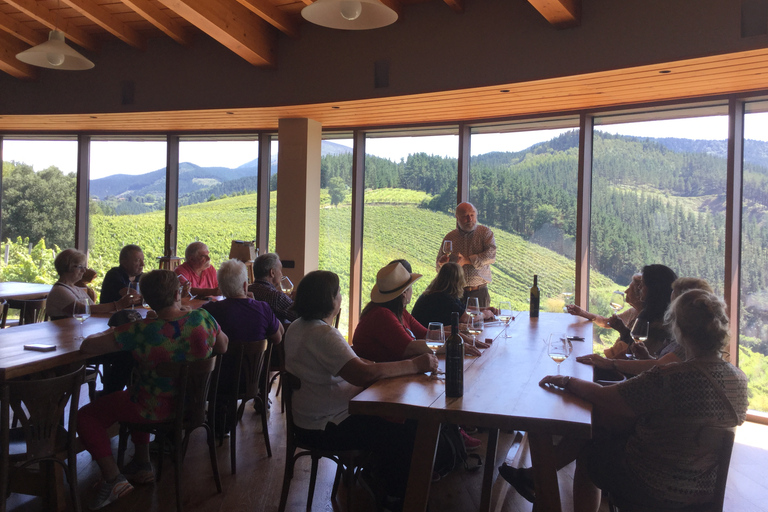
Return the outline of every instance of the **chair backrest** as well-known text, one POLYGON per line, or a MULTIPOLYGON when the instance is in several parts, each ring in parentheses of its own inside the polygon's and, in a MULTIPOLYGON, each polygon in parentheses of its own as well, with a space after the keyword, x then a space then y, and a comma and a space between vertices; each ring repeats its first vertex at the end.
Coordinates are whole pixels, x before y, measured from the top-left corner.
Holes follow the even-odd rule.
POLYGON ((286 425, 287 443, 291 446, 295 446, 296 441, 295 438, 294 421, 292 405, 292 397, 294 392, 301 388, 301 380, 296 376, 286 371, 282 376, 282 387, 283 399, 285 403, 286 425))
POLYGON ((222 367, 233 373, 221 379, 219 393, 230 396, 255 397, 259 395, 259 383, 265 358, 269 347, 268 341, 265 339, 256 341, 244 341, 230 340, 227 352, 223 354, 222 367), (228 387, 228 389, 221 388, 222 385, 228 387))
POLYGON ((38 323, 47 320, 46 309, 46 298, 40 299, 23 299, 25 300, 14 299, 8 300, 2 307, 2 319, 0 322, 0 328, 5 328, 7 319, 8 309, 18 309, 20 313, 18 325, 23 325, 31 323, 38 323))
MULTIPOLYGON (((206 407, 208 403, 207 399, 210 387, 218 384, 211 379, 215 371, 219 366, 220 360, 217 356, 190 362, 174 362, 160 363, 155 370, 159 376, 170 378, 174 381, 174 387, 177 391, 173 417, 174 421, 183 429, 192 429, 206 422, 206 407)), ((215 389, 212 389, 213 395, 215 397, 215 389)))
POLYGON ((85 370, 82 366, 75 371, 58 377, 37 380, 17 381, 9 381, 2 385, 2 416, 0 428, 3 432, 4 446, 7 451, 7 442, 10 408, 19 421, 27 446, 27 460, 54 457, 63 444, 57 437, 66 406, 71 403, 68 424, 68 433, 72 442, 75 437, 80 388, 84 380, 85 370))
POLYGON ((713 427, 705 426, 699 431, 699 445, 711 450, 717 454, 717 477, 714 497, 711 510, 722 511, 724 503, 725 494, 730 462, 735 439, 736 428, 713 427))

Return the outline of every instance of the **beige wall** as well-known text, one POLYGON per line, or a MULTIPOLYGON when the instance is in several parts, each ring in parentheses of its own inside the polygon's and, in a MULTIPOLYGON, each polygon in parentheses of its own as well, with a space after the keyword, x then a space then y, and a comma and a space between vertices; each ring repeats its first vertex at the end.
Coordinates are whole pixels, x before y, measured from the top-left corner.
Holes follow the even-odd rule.
POLYGON ((525 0, 465 0, 466 13, 456 15, 444 2, 434 1, 406 6, 403 19, 390 27, 365 32, 332 30, 304 23, 297 41, 280 34, 278 46, 278 70, 255 68, 201 33, 189 49, 165 38, 151 40, 145 53, 118 42, 110 42, 97 54, 86 53, 97 64, 95 69, 83 72, 64 72, 41 69, 40 79, 27 83, 0 72, 0 114, 95 112, 248 107, 330 101, 406 94, 523 81, 768 47, 768 36, 741 38, 741 0, 582 0, 582 23, 578 28, 557 31, 525 0), (374 89, 374 63, 381 58, 389 62, 389 88, 374 89), (121 105, 121 85, 128 80, 134 84, 135 100, 132 105, 121 105))

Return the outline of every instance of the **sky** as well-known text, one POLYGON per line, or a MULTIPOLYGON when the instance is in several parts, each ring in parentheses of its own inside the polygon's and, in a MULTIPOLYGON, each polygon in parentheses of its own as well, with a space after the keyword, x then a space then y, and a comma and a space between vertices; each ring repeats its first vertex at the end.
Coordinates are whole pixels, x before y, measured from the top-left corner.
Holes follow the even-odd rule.
MULTIPOLYGON (((164 141, 97 141, 91 142, 91 178, 95 179, 114 174, 142 174, 164 168, 166 157, 166 145, 164 141)), ((596 127, 605 132, 644 137, 679 137, 697 139, 721 140, 727 138, 727 116, 709 117, 608 125, 596 127)), ((3 140, 3 159, 31 164, 36 171, 55 165, 66 173, 76 172, 77 141, 37 141, 3 140)), ((258 141, 181 141, 180 146, 180 162, 191 162, 204 167, 215 166, 234 168, 257 158, 258 141)), ((453 158, 458 158, 458 135, 409 137, 369 139, 365 142, 367 153, 398 162, 413 153, 419 152, 453 158)), ((494 151, 519 151, 539 142, 549 140, 568 130, 540 130, 525 132, 489 134, 479 134, 472 137, 471 152, 472 156, 494 151)), ((745 126, 746 138, 768 141, 768 114, 748 114, 745 126)), ((351 147, 352 140, 334 140, 333 142, 351 147)), ((273 142, 273 154, 276 154, 277 143, 273 142)))

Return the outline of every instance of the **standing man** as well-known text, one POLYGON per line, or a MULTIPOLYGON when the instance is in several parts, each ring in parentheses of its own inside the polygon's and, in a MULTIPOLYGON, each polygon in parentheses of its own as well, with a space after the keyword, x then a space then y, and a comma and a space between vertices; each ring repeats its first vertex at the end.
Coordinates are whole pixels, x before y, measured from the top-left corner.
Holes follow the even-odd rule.
POLYGON ((464 298, 477 297, 481 307, 490 307, 490 298, 487 286, 492 281, 490 265, 495 262, 496 250, 496 245, 493 233, 488 227, 477 224, 477 210, 471 203, 465 202, 458 205, 455 212, 458 228, 450 232, 445 236, 443 242, 447 240, 452 242, 452 253, 448 256, 442 243, 437 258, 437 271, 448 261, 453 261, 461 265, 464 271, 467 285, 464 290, 464 298))
POLYGON ((183 276, 191 284, 191 293, 196 296, 216 296, 220 295, 218 284, 216 269, 211 265, 209 251, 207 245, 201 242, 193 242, 186 247, 185 254, 185 263, 176 268, 174 271, 177 275, 183 276))
POLYGON ((105 275, 102 285, 100 303, 109 303, 118 301, 124 296, 131 293, 129 285, 133 283, 138 283, 143 271, 144 265, 144 255, 142 249, 137 245, 130 244, 123 247, 120 252, 119 257, 119 266, 111 268, 105 275))
POLYGON ((254 299, 266 302, 271 308, 278 319, 282 322, 293 322, 298 316, 293 309, 293 298, 281 291, 280 284, 282 277, 282 265, 279 256, 275 253, 265 253, 257 258, 253 263, 254 283, 249 286, 248 291, 253 293, 254 299))

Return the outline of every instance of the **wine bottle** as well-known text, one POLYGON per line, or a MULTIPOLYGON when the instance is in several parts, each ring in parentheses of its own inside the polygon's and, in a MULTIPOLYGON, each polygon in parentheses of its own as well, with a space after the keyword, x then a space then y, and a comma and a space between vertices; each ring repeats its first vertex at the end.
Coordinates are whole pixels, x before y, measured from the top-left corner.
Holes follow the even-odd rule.
POLYGON ((539 316, 540 294, 539 289, 537 285, 537 275, 534 275, 533 285, 530 289, 530 318, 536 318, 539 316))
POLYGON ((453 311, 451 322, 451 334, 445 342, 446 358, 446 384, 445 388, 447 397, 455 398, 463 396, 463 375, 464 353, 464 345, 463 340, 459 334, 459 314, 453 311))

